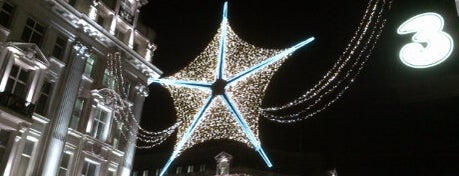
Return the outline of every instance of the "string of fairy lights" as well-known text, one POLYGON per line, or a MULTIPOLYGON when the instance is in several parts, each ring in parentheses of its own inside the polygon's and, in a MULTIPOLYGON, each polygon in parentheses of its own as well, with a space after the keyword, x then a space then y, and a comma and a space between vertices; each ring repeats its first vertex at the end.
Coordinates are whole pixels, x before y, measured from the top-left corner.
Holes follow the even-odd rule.
MULTIPOLYGON (((154 81, 160 83, 169 90, 174 101, 176 111, 183 124, 178 129, 177 136, 177 143, 186 136, 189 128, 195 121, 200 110, 205 110, 197 125, 188 140, 180 150, 183 151, 195 145, 209 140, 218 139, 229 139, 244 143, 249 147, 253 147, 236 120, 233 119, 233 113, 229 111, 224 99, 220 97, 211 98, 211 102, 206 108, 202 108, 209 100, 212 94, 211 84, 216 80, 218 74, 216 71, 220 62, 224 63, 222 77, 229 82, 231 77, 237 77, 237 73, 252 67, 267 58, 278 54, 282 50, 268 49, 261 49, 241 40, 224 20, 222 26, 209 44, 204 50, 196 59, 183 69, 171 76, 160 80, 154 81), (226 57, 219 59, 221 48, 220 43, 223 36, 227 44, 224 48, 226 57)), ((261 70, 256 74, 234 82, 234 84, 228 85, 227 92, 228 96, 232 97, 240 112, 244 118, 255 138, 258 142, 258 123, 259 111, 250 107, 259 107, 264 91, 271 76, 281 64, 285 58, 261 70)))
POLYGON ((155 80, 152 83, 159 83, 169 90, 173 99, 178 118, 183 123, 178 127, 176 144, 172 154, 159 175, 163 175, 172 162, 184 151, 196 145, 210 140, 227 139, 245 144, 258 152, 269 168, 272 164, 263 149, 259 137, 259 122, 260 112, 257 108, 261 105, 265 91, 274 73, 293 52, 313 41, 314 37, 309 38, 289 48, 281 50, 260 48, 244 41, 234 32, 228 22, 227 15, 227 2, 224 3, 222 21, 216 34, 202 53, 195 58, 188 66, 169 77, 155 80))
MULTIPOLYGON (((228 44, 225 49, 225 54, 227 57, 222 58, 225 64, 222 75, 226 78, 236 77, 237 74, 261 62, 265 59, 280 53, 281 50, 273 49, 262 49, 243 41, 236 35, 229 25, 223 24, 209 44, 199 56, 185 68, 171 76, 158 81, 169 90, 174 101, 177 115, 184 124, 178 128, 178 140, 180 140, 186 133, 189 126, 193 123, 194 117, 205 104, 212 92, 209 86, 214 82, 217 76, 215 69, 219 66, 218 59, 220 48, 219 44, 223 32, 226 31, 225 39, 228 44)), ((272 75, 281 64, 285 58, 259 71, 259 73, 238 81, 228 86, 227 93, 234 101, 238 106, 239 110, 249 126, 250 130, 254 132, 255 138, 258 138, 258 123, 259 111, 251 107, 259 107, 264 92, 272 75)), ((182 150, 185 150, 197 144, 214 139, 232 139, 251 146, 246 136, 232 116, 224 102, 221 98, 215 98, 213 102, 208 107, 206 113, 204 113, 199 125, 182 150)))
MULTIPOLYGON (((113 89, 109 88, 104 88, 97 90, 97 94, 102 94, 105 99, 111 101, 112 108, 114 109, 114 113, 113 118, 116 125, 121 135, 125 141, 135 142, 135 138, 145 144, 140 145, 136 144, 136 148, 151 148, 156 146, 162 143, 169 137, 173 134, 180 123, 178 122, 171 126, 163 130, 154 132, 142 128, 140 124, 132 111, 132 106, 127 100, 128 94, 123 74, 123 68, 121 62, 121 54, 118 52, 107 54, 107 64, 109 72, 109 78, 114 79, 114 84, 113 89)), ((140 92, 144 92, 147 90, 136 90, 140 92)), ((143 88, 137 87, 135 89, 141 89, 143 88)))
POLYGON ((393 0, 369 0, 365 11, 357 29, 347 46, 332 67, 313 87, 306 91, 299 97, 280 106, 277 106, 261 108, 262 116, 270 120, 282 123, 291 123, 307 119, 319 113, 329 107, 340 98, 355 80, 364 66, 371 54, 380 36, 385 24, 386 20, 384 16, 386 10, 390 9, 393 0))
POLYGON ((97 90, 112 101, 115 113, 114 120, 124 140, 137 139, 144 145, 137 145, 138 148, 151 148, 160 144, 177 131, 177 141, 172 155, 164 167, 160 175, 164 175, 171 162, 184 151, 198 144, 209 140, 222 139, 227 139, 243 143, 257 151, 265 161, 267 165, 271 166, 270 161, 262 149, 258 129, 260 116, 276 122, 285 123, 291 123, 307 119, 319 113, 330 106, 342 96, 358 76, 368 60, 380 36, 386 21, 384 12, 391 8, 392 0, 369 0, 361 20, 354 34, 338 59, 334 64, 318 82, 296 99, 279 106, 260 108, 265 91, 274 73, 294 51, 313 41, 313 37, 299 43, 287 49, 266 49, 257 47, 240 39, 231 28, 227 19, 227 5, 226 1, 223 10, 223 18, 217 33, 199 56, 183 69, 169 77, 153 80, 153 83, 159 83, 169 90, 173 99, 178 119, 176 123, 162 131, 152 132, 141 127, 132 110, 132 105, 128 103, 120 52, 107 55, 107 63, 110 75, 115 77, 115 85, 113 89, 106 88, 97 90))

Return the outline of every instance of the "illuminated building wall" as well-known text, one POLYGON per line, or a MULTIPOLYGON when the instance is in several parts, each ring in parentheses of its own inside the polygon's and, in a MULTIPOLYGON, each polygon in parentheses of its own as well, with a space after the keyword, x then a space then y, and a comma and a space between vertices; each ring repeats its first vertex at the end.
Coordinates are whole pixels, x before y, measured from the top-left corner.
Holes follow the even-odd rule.
POLYGON ((457 12, 459 17, 459 0, 455 0, 457 12))
MULTIPOLYGON (((234 143, 230 144, 217 142, 209 145, 204 145, 190 150, 194 151, 187 151, 173 163, 167 172, 167 176, 173 176, 177 175, 184 176, 216 176, 217 162, 214 157, 221 153, 222 151, 234 156, 231 162, 230 175, 254 175, 258 176, 273 175, 277 176, 300 175, 314 175, 312 176, 324 175, 329 169, 324 163, 326 162, 323 157, 318 154, 294 152, 267 150, 272 158, 276 160, 277 164, 275 169, 266 169, 265 163, 258 158, 258 154, 251 149, 246 147, 241 143, 234 143), (291 167, 296 165, 301 167, 291 167)), ((157 176, 161 173, 163 161, 169 157, 168 153, 161 154, 159 153, 136 155, 133 169, 132 176, 157 176), (144 162, 146 161, 156 161, 154 162, 144 162)))
POLYGON ((32 175, 130 175, 135 149, 135 139, 124 139, 114 125, 114 107, 97 90, 103 88, 113 88, 113 79, 107 73, 107 54, 119 52, 122 56, 126 101, 132 105, 135 116, 139 121, 149 79, 156 79, 162 72, 150 63, 155 47, 151 41, 154 33, 138 22, 139 9, 149 1, 142 0, 33 0, 1 0, 0 5, 0 174, 17 176, 32 175))

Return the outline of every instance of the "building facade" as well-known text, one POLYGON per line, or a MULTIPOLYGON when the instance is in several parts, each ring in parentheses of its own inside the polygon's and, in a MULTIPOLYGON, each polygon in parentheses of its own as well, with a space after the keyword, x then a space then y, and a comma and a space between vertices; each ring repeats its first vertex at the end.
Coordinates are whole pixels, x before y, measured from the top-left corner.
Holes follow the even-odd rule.
MULTIPOLYGON (((201 146, 198 148, 193 148, 189 151, 184 152, 170 167, 166 175, 171 176, 213 176, 217 175, 264 176, 291 176, 295 175, 310 176, 328 176, 327 172, 333 169, 326 164, 326 159, 319 154, 314 153, 292 152, 277 150, 266 150, 276 162, 275 168, 266 168, 262 160, 258 159, 258 154, 241 143, 225 143, 222 141, 214 141, 201 146), (218 162, 224 155, 230 161, 226 163, 218 162)), ((132 174, 132 176, 159 176, 163 167, 169 156, 167 152, 149 153, 138 151, 135 158, 132 174)))
MULTIPOLYGON (((114 75, 110 73, 107 55, 116 53, 121 59, 119 74, 123 76, 123 101, 130 105, 136 121, 140 121, 142 107, 147 91, 148 80, 159 77, 162 72, 150 63, 155 47, 151 40, 155 34, 139 22, 140 7, 146 4, 146 0, 0 0, 0 174, 6 176, 43 175, 47 176, 56 175, 130 175, 135 151, 135 135, 121 135, 115 121, 116 109, 100 90, 104 88, 114 89, 115 81, 114 75)), ((137 128, 132 128, 131 132, 137 133, 137 128)), ((125 126, 137 126, 134 124, 125 126)))
POLYGON ((457 12, 459 17, 459 0, 455 0, 457 12))

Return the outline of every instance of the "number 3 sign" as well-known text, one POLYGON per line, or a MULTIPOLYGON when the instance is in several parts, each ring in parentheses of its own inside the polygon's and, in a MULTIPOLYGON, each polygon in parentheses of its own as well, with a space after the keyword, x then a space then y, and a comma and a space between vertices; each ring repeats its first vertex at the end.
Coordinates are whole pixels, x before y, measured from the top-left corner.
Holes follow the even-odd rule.
POLYGON ((444 22, 442 17, 438 14, 429 12, 417 15, 409 19, 399 26, 397 33, 403 35, 413 33, 412 42, 403 46, 399 54, 401 61, 406 65, 415 68, 425 68, 434 66, 441 63, 449 57, 453 49, 454 44, 450 35, 443 31, 444 22))

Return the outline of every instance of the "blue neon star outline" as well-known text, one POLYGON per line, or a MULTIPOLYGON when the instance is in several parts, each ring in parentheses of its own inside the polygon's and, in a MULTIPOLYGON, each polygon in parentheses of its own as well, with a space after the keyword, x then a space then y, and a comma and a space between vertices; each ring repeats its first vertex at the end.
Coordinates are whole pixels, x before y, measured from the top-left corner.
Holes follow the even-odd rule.
POLYGON ((176 145, 174 150, 171 156, 161 171, 160 176, 164 175, 168 168, 178 155, 200 123, 204 114, 211 104, 216 98, 220 98, 232 114, 237 123, 255 149, 265 162, 268 167, 273 167, 271 162, 262 148, 260 142, 249 127, 249 125, 242 115, 232 98, 226 91, 226 88, 237 83, 238 81, 243 79, 256 73, 263 68, 281 59, 286 57, 298 49, 313 41, 315 37, 312 37, 293 46, 249 68, 226 79, 224 74, 225 62, 224 63, 225 55, 225 50, 228 20, 227 16, 228 8, 226 1, 223 8, 223 16, 221 26, 221 33, 218 50, 219 50, 217 61, 216 75, 213 83, 197 81, 161 79, 153 80, 153 82, 168 85, 180 86, 182 87, 204 89, 214 92, 205 100, 205 102, 194 117, 191 123, 188 127, 183 136, 176 145), (223 91, 215 94, 215 85, 219 83, 223 85, 223 91))

